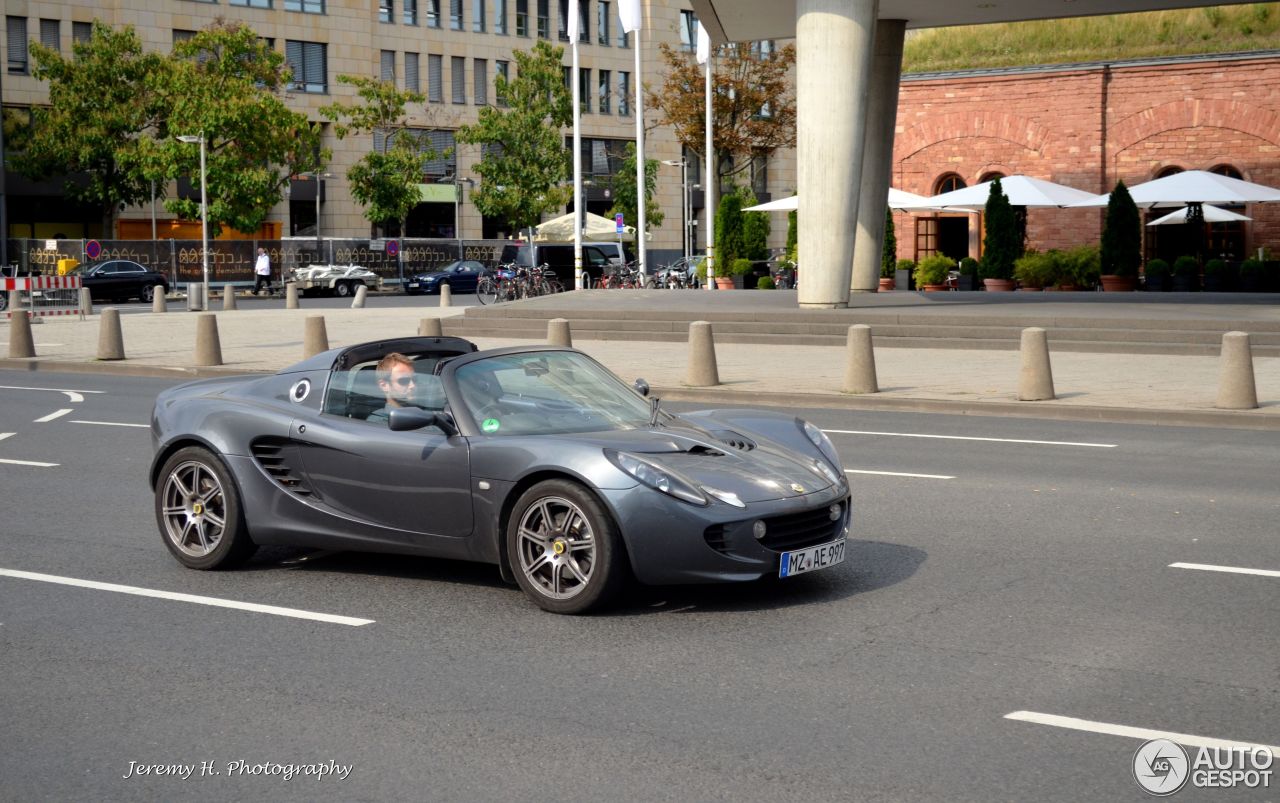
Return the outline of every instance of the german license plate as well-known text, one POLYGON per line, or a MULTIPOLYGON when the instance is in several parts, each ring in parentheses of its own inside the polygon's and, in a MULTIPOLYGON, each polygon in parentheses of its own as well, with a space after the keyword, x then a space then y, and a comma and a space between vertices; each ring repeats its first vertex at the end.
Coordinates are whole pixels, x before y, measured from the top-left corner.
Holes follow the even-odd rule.
POLYGON ((832 566, 841 563, 845 556, 846 539, 842 538, 837 541, 800 550, 782 552, 778 577, 784 578, 832 566))
POLYGON ((410 282, 407 287, 413 288, 417 288, 420 286, 418 282, 410 282))

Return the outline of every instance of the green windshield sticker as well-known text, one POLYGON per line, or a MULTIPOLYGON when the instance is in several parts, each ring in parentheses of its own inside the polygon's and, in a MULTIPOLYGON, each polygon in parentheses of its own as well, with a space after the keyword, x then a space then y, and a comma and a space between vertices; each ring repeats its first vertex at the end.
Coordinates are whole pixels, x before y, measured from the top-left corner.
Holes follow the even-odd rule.
POLYGON ((486 433, 496 432, 500 427, 500 423, 497 419, 489 418, 482 421, 482 430, 486 433))

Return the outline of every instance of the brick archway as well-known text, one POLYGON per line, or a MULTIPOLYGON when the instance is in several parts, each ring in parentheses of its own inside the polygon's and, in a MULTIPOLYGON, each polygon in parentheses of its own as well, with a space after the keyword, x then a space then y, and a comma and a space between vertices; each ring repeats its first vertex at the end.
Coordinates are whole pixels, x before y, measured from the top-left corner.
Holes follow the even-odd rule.
POLYGON ((1129 116, 1110 128, 1109 136, 1112 158, 1151 137, 1174 129, 1217 128, 1239 131, 1275 145, 1280 145, 1280 113, 1237 101, 1184 99, 1155 106, 1129 116))
POLYGON ((905 130, 898 139, 900 149, 894 148, 901 155, 898 161, 906 161, 921 150, 944 141, 970 137, 991 138, 1005 141, 1043 156, 1050 134, 1049 129, 1027 118, 1002 112, 974 111, 958 111, 933 116, 905 130))

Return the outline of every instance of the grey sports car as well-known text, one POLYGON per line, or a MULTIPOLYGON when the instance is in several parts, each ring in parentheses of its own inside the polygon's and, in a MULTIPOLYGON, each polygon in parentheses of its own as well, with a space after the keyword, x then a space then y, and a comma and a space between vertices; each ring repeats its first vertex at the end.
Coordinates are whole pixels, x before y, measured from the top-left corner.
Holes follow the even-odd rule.
POLYGON ((614 595, 629 573, 644 584, 753 580, 768 575, 788 577, 842 562, 851 514, 849 488, 839 458, 824 433, 792 415, 754 410, 712 410, 676 415, 661 409, 642 379, 630 387, 591 358, 572 348, 533 346, 480 351, 463 339, 418 337, 370 342, 322 353, 275 374, 194 381, 165 391, 156 400, 151 423, 155 454, 150 473, 159 530, 169 551, 188 568, 213 569, 234 566, 263 544, 287 544, 326 549, 379 551, 488 562, 545 610, 571 614, 593 609, 614 595), (416 391, 403 406, 389 405, 375 366, 391 352, 409 357, 416 391))

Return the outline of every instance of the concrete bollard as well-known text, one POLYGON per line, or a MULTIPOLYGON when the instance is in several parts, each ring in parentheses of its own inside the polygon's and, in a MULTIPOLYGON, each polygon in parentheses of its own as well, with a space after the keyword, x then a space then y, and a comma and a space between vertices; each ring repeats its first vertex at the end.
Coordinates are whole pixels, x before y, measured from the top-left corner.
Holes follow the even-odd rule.
POLYGON ((451 296, 452 296, 450 283, 445 282, 440 285, 440 298, 439 307, 449 307, 452 305, 451 296))
POLYGON ((82 317, 93 315, 93 308, 91 292, 86 286, 79 289, 79 312, 82 317))
POLYGON ((201 313, 197 318, 197 326, 194 362, 195 366, 217 366, 223 364, 216 318, 215 313, 201 313))
POLYGON ((1053 383, 1046 331, 1038 326, 1022 329, 1021 338, 1021 364, 1018 389, 1018 400, 1025 401, 1052 400, 1056 398, 1053 383))
POLYGON ((234 287, 230 284, 223 284, 223 311, 237 310, 236 294, 234 287))
POLYGON ((286 285, 286 309, 299 309, 299 301, 298 290, 296 282, 288 282, 286 285))
POLYGON ((847 357, 843 391, 847 393, 856 394, 878 393, 878 385, 871 332, 870 326, 863 324, 849 326, 847 337, 847 357))
POLYGON ((166 296, 162 289, 157 289, 153 296, 152 311, 154 313, 165 313, 167 310, 167 301, 166 296))
POLYGON ((22 307, 22 291, 18 290, 10 290, 8 293, 8 308, 10 312, 15 312, 22 307))
POLYGON ((20 308, 10 307, 9 342, 9 358, 31 358, 36 356, 31 328, 30 319, 26 311, 20 308))
POLYGON ((569 320, 562 318, 548 320, 547 337, 547 344, 555 346, 559 346, 572 347, 572 340, 569 320))
POLYGON ((418 329, 418 336, 425 337, 443 337, 441 318, 431 317, 421 319, 418 329))
POLYGON ((305 327, 303 357, 305 359, 329 349, 326 322, 323 315, 308 315, 305 321, 305 327))
POLYGON ((720 384, 711 323, 704 321, 695 321, 690 323, 689 334, 690 355, 685 384, 691 386, 712 386, 720 384))
POLYGON ((361 283, 357 288, 351 304, 351 308, 354 309, 364 308, 366 303, 367 291, 367 287, 361 283))
POLYGON ((97 360, 125 360, 125 354, 120 317, 117 309, 109 307, 103 309, 101 316, 97 354, 97 360))
POLYGON ((1221 353, 1221 365, 1219 390, 1215 407, 1223 409, 1253 409, 1258 407, 1255 380, 1252 360, 1250 336, 1244 332, 1234 331, 1223 334, 1221 353))

